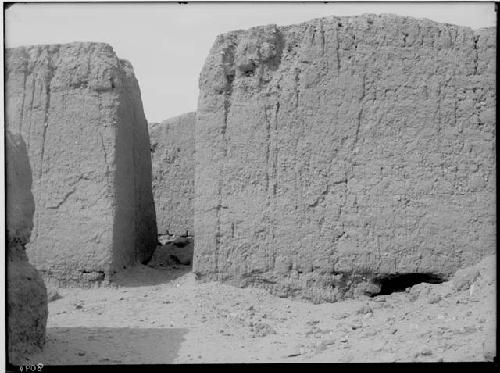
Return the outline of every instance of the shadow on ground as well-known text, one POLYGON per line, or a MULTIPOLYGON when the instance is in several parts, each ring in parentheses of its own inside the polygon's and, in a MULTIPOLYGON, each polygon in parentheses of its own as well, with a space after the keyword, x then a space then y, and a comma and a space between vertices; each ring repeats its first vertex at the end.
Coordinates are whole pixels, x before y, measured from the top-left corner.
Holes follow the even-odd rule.
POLYGON ((181 345, 188 330, 184 328, 121 328, 97 327, 93 328, 83 327, 55 327, 47 329, 47 342, 43 351, 30 357, 28 361, 32 364, 41 363, 45 365, 85 365, 124 364, 164 364, 173 363, 177 356, 181 345))
POLYGON ((179 266, 158 267, 154 268, 144 265, 137 265, 116 274, 112 279, 112 283, 120 287, 134 287, 151 286, 165 284, 174 281, 178 278, 192 271, 192 266, 178 265, 179 266))

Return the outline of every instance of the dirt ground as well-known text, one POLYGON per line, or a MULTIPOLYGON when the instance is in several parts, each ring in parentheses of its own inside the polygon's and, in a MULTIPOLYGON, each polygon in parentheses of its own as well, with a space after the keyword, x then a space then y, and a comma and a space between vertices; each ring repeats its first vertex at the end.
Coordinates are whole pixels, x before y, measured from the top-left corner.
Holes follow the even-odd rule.
POLYGON ((458 272, 452 280, 441 284, 418 284, 405 291, 383 296, 316 305, 301 300, 280 298, 270 295, 263 289, 248 288, 242 289, 214 282, 198 283, 189 267, 162 269, 139 266, 122 273, 115 286, 90 289, 57 289, 62 297, 50 303, 46 347, 42 352, 29 357, 29 363, 49 365, 98 364, 234 363, 249 362, 349 362, 492 361, 495 355, 496 309, 496 258, 490 256, 477 265, 458 272))

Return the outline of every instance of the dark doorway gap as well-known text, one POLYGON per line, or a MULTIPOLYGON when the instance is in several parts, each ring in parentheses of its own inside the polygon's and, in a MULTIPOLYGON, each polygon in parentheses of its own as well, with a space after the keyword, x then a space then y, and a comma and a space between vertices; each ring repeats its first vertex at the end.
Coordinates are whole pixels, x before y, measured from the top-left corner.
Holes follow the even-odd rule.
POLYGON ((382 276, 379 276, 373 279, 374 284, 380 285, 380 292, 371 296, 384 295, 389 295, 395 292, 402 292, 415 285, 422 283, 439 284, 447 280, 445 277, 439 274, 431 273, 405 273, 401 274, 390 274, 382 276))

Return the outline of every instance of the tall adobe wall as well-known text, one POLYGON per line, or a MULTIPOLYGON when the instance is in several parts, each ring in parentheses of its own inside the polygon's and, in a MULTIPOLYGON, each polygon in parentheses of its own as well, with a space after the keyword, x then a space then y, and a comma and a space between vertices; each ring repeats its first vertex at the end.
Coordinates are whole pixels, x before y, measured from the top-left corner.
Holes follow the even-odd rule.
POLYGON ((281 296, 296 295, 319 301, 333 301, 373 287, 370 282, 379 277, 397 273, 432 273, 445 276, 495 251, 496 214, 495 209, 495 60, 496 46, 495 29, 472 30, 464 27, 390 15, 364 15, 359 17, 325 18, 287 27, 266 26, 227 33, 217 38, 202 69, 196 127, 195 227, 196 235, 194 269, 199 278, 223 280, 241 286, 262 286, 281 296))
POLYGON ((7 318, 7 333, 8 359, 11 364, 22 364, 25 357, 43 347, 45 341, 46 325, 48 316, 47 291, 44 283, 39 273, 29 262, 25 252, 25 244, 28 242, 33 225, 34 205, 34 199, 31 192, 32 178, 26 147, 22 137, 6 132, 6 207, 7 259, 7 298, 6 304, 7 318))
POLYGON ((195 113, 187 113, 164 121, 160 123, 153 123, 149 125, 153 174, 153 193, 155 204, 158 233, 163 234, 169 233, 178 235, 185 234, 187 230, 191 236, 194 232, 194 208, 193 204, 194 194, 194 158, 195 142, 194 135, 195 113))
POLYGON ((118 59, 111 46, 100 43, 73 43, 62 45, 45 45, 6 49, 6 126, 11 131, 22 135, 27 147, 33 176, 33 190, 35 205, 34 227, 28 249, 29 260, 47 277, 61 280, 61 284, 101 281, 125 266, 148 259, 156 245, 156 227, 151 185, 151 166, 148 131, 141 100, 139 87, 129 62, 118 59))

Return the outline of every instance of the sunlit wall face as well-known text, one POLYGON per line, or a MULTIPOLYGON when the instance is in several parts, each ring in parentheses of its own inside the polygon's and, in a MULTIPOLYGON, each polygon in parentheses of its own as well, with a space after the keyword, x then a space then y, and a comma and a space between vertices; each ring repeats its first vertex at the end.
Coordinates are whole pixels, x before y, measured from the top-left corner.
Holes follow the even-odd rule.
POLYGON ((5 12, 5 47, 14 47, 23 45, 65 43, 75 41, 97 41, 109 43, 120 57, 129 60, 133 65, 141 87, 143 103, 148 121, 157 122, 179 114, 196 110, 198 94, 198 77, 209 50, 217 35, 232 30, 273 23, 280 25, 298 23, 319 17, 359 15, 365 13, 388 13, 423 18, 475 28, 496 26, 496 16, 493 3, 477 3, 470 3, 254 3, 193 3, 181 5, 176 3, 150 4, 54 4, 15 4, 5 12))

